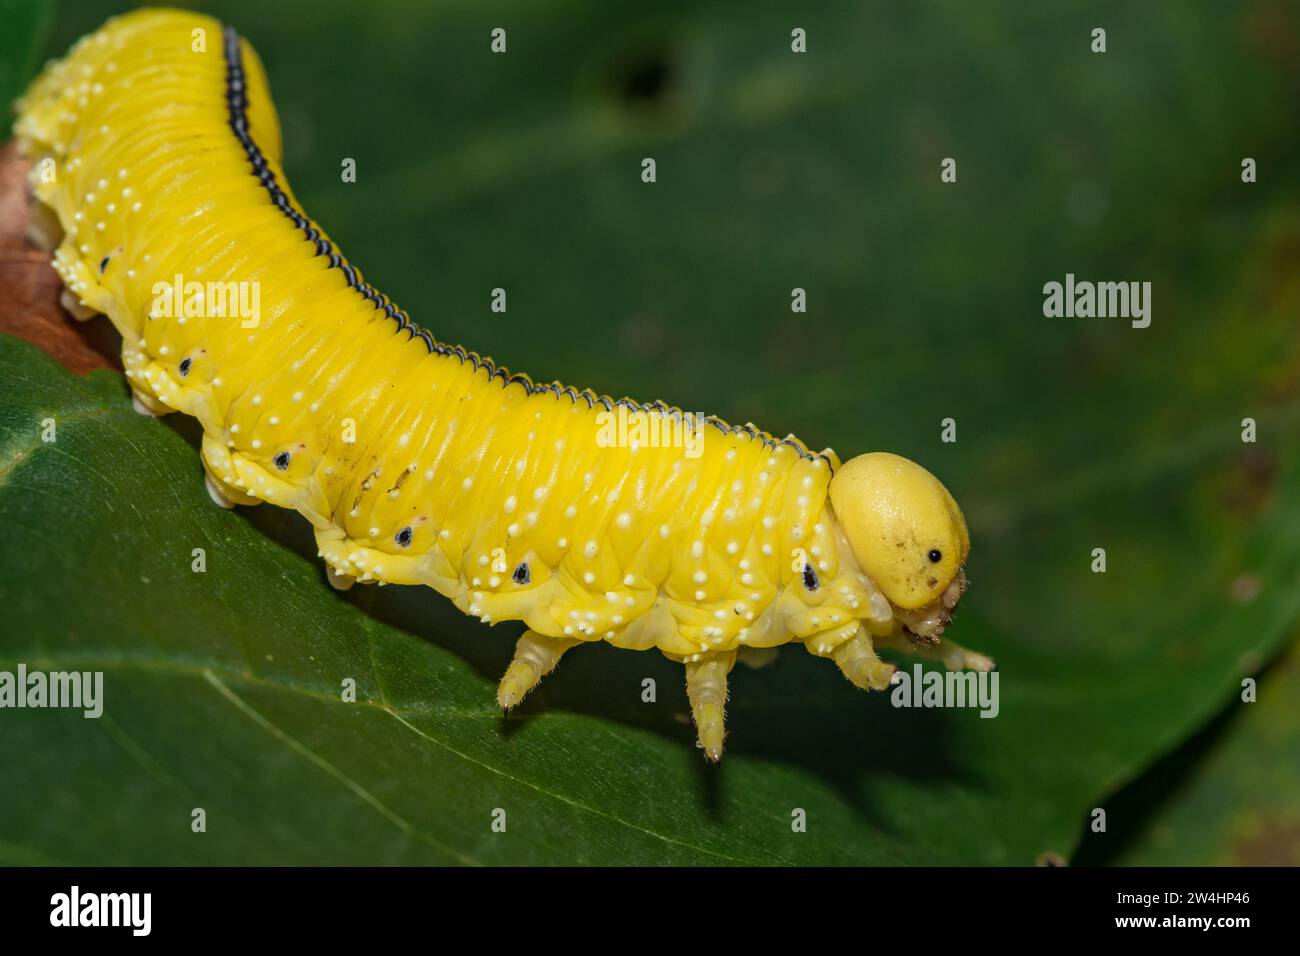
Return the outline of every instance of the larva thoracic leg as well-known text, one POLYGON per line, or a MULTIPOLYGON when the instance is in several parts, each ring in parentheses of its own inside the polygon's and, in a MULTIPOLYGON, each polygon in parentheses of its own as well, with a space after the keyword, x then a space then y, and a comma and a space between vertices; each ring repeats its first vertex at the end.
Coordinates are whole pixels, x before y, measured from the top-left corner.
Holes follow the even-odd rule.
POLYGON ((877 643, 882 647, 942 663, 947 670, 971 670, 979 672, 991 671, 996 666, 992 658, 966 648, 946 637, 940 639, 937 644, 916 643, 901 632, 883 636, 876 639, 877 643))
POLYGON ((856 686, 865 690, 883 690, 888 687, 896 669, 894 665, 882 661, 876 652, 871 636, 862 628, 855 636, 835 647, 830 655, 843 674, 856 686))
POLYGON ((507 711, 518 704, 540 681, 554 669, 565 652, 583 642, 579 640, 547 637, 531 630, 526 630, 517 643, 513 658, 499 683, 498 692, 498 702, 503 711, 507 711))

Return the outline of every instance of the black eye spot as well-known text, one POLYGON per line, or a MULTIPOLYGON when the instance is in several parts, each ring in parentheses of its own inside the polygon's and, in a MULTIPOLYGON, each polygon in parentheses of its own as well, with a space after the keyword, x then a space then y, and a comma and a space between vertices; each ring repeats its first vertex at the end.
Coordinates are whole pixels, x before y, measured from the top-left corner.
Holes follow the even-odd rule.
POLYGON ((412 541, 413 535, 413 531, 410 526, 406 526, 399 531, 395 536, 395 540, 398 545, 402 547, 409 547, 412 541))
POLYGON ((275 466, 282 471, 286 471, 290 462, 290 455, 286 450, 276 455, 273 461, 275 466))
POLYGON ((191 358, 187 357, 180 362, 178 367, 179 371, 182 376, 187 376, 190 370, 192 362, 191 358))
POLYGON ((937 549, 931 549, 928 553, 929 560, 933 563, 937 563, 941 561, 943 556, 941 551, 937 549))
POLYGON ((106 256, 101 261, 99 265, 99 271, 102 275, 105 271, 109 262, 110 257, 106 256))
POLYGON ((802 576, 805 588, 810 591, 814 591, 818 589, 819 585, 819 580, 816 571, 811 564, 805 563, 802 576))
POLYGON ((530 582, 530 571, 527 563, 523 562, 514 571, 512 577, 515 583, 522 585, 530 582))

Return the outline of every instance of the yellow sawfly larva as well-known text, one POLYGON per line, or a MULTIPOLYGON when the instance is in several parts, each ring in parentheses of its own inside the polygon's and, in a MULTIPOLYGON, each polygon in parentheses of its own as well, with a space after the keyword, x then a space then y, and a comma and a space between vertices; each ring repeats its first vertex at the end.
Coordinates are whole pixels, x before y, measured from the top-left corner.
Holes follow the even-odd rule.
POLYGON ((794 641, 834 663, 859 688, 885 689, 895 669, 876 655, 878 646, 918 653, 953 667, 990 668, 992 661, 939 638, 963 590, 969 541, 962 513, 940 481, 911 461, 886 453, 865 454, 841 465, 834 453, 712 418, 699 420, 661 403, 640 404, 513 375, 474 353, 439 343, 364 279, 296 203, 281 168, 280 132, 262 67, 250 45, 213 19, 186 12, 151 9, 112 20, 43 72, 19 104, 18 139, 33 167, 33 194, 50 212, 54 261, 76 309, 107 314, 123 337, 123 362, 137 408, 153 415, 179 411, 199 419, 209 492, 222 505, 273 503, 309 518, 331 583, 427 584, 485 623, 519 620, 527 625, 497 692, 502 708, 515 706, 572 646, 593 641, 661 653, 683 664, 700 745, 712 761, 722 754, 727 675, 737 657, 794 641), (630 416, 646 434, 684 433, 695 442, 603 441, 613 415, 630 416), (261 311, 236 307, 251 288, 261 311))

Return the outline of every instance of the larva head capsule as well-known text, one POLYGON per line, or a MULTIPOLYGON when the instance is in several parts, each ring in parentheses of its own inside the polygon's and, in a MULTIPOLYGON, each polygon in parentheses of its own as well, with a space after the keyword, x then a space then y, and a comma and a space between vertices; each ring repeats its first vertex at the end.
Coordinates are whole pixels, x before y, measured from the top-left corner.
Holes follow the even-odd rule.
POLYGON ((855 458, 840 466, 828 487, 832 507, 858 562, 895 607, 895 615, 915 636, 936 640, 966 584, 962 568, 969 551, 969 537, 963 514, 949 492, 931 473, 910 460, 888 453, 870 453, 855 458))

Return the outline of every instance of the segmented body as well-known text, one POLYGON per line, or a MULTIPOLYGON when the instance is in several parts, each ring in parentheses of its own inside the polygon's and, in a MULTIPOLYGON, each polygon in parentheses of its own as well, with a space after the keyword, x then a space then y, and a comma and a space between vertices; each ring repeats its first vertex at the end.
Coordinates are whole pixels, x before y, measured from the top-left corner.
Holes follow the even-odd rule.
POLYGON ((54 180, 32 178, 37 197, 54 211, 65 232, 55 262, 71 291, 88 307, 108 314, 124 338, 123 359, 134 391, 149 408, 191 414, 204 427, 202 458, 221 491, 237 502, 264 501, 297 510, 313 523, 321 553, 333 569, 360 580, 429 585, 484 621, 522 620, 540 635, 658 649, 677 660, 798 640, 824 655, 866 626, 879 634, 896 630, 888 603, 858 567, 826 501, 835 456, 810 453, 800 442, 710 420, 699 434, 698 456, 681 447, 601 442, 607 413, 621 404, 657 425, 682 413, 529 381, 461 349, 439 344, 361 277, 294 201, 281 169, 279 129, 261 66, 249 46, 209 17, 150 11, 113 20, 40 78, 23 103, 18 133, 32 160, 54 159, 54 180), (259 283, 261 318, 252 329, 235 317, 158 315, 156 285, 177 277, 200 282, 259 283), (205 31, 207 49, 196 52, 196 31, 205 31))

